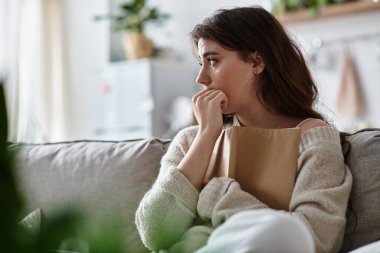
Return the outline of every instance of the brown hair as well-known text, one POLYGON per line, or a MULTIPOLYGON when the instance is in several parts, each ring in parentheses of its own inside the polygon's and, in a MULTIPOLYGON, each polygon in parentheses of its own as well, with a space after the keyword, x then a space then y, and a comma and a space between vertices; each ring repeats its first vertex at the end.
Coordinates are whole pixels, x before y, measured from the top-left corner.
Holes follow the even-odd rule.
POLYGON ((313 108, 315 102, 318 96, 318 91, 303 57, 301 51, 293 40, 289 37, 280 23, 267 11, 259 6, 251 7, 240 7, 232 9, 220 9, 201 23, 195 26, 191 34, 192 41, 196 50, 200 38, 208 39, 216 42, 226 49, 237 51, 242 59, 247 62, 251 61, 250 56, 251 52, 258 52, 261 56, 265 64, 265 70, 260 74, 261 78, 260 86, 257 93, 258 97, 265 107, 271 112, 302 118, 316 118, 324 120, 323 116, 313 108))

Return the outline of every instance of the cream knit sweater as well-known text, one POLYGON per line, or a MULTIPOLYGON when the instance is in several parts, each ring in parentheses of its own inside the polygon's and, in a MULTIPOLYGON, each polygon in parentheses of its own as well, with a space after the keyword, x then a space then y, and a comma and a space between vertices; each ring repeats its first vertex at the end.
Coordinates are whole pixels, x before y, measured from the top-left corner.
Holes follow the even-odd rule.
MULTIPOLYGON (((224 177, 212 179, 200 193, 176 167, 186 154, 198 130, 197 125, 182 130, 173 140, 167 152, 161 161, 160 173, 155 183, 142 200, 136 214, 136 224, 144 244, 153 251, 168 252, 194 252, 206 244, 209 236, 213 230, 231 216, 243 210, 252 209, 269 208, 253 196, 243 191, 237 182, 230 178, 224 177)), ((327 127, 315 127, 302 134, 300 143, 296 182, 289 209, 291 214, 302 220, 309 228, 314 238, 317 252, 338 252, 342 243, 346 221, 345 215, 352 184, 352 177, 349 169, 345 166, 340 143, 339 133, 336 129, 327 127)))

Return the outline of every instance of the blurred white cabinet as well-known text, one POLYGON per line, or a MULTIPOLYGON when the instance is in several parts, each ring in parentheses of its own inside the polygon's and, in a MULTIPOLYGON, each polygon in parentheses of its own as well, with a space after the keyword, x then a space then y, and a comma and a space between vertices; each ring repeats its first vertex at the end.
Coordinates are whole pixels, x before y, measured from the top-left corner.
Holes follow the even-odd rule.
POLYGON ((89 102, 89 107, 91 122, 91 130, 90 138, 94 139, 111 140, 136 139, 151 136, 161 137, 169 128, 168 119, 168 114, 171 104, 176 97, 181 96, 193 96, 197 89, 195 82, 197 71, 196 67, 192 65, 172 60, 145 59, 113 63, 105 67, 96 70, 92 73, 89 84, 90 94, 89 102))

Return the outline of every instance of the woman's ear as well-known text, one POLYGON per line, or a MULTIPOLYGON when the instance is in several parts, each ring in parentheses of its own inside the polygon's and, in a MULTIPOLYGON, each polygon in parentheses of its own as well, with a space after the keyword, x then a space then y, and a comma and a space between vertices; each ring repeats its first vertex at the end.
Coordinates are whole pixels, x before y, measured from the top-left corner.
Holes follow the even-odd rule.
POLYGON ((265 68, 265 64, 262 58, 258 52, 257 51, 255 52, 250 54, 250 57, 253 64, 253 73, 256 75, 258 75, 262 73, 262 72, 265 68))

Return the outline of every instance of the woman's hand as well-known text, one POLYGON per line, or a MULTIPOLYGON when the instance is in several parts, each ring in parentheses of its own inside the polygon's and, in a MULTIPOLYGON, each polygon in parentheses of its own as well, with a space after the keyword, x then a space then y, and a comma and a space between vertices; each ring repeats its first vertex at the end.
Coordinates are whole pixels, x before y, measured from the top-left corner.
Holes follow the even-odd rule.
POLYGON ((196 94, 192 99, 193 108, 196 119, 199 125, 199 131, 204 132, 213 136, 217 138, 220 134, 222 130, 223 126, 223 120, 222 111, 226 106, 228 102, 228 99, 226 95, 223 91, 219 90, 211 89, 213 90, 206 89, 196 94))
POLYGON ((199 192, 202 188, 205 175, 215 142, 221 133, 223 126, 222 110, 226 107, 228 99, 224 92, 217 90, 203 90, 194 96, 192 100, 195 116, 199 124, 199 130, 190 147, 190 148, 178 166, 179 171, 191 182, 199 192))

